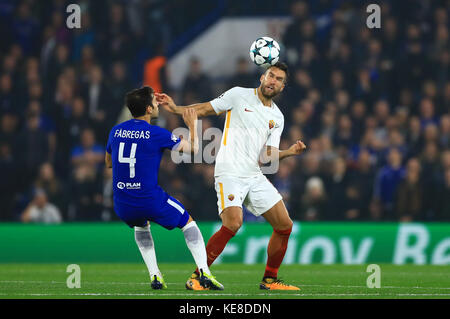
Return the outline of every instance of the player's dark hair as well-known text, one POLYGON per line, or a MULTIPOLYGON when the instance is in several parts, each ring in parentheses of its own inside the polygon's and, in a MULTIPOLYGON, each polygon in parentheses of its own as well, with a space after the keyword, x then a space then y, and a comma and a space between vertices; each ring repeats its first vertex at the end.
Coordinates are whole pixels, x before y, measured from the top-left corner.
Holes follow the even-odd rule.
POLYGON ((266 71, 270 69, 271 68, 275 67, 285 72, 286 76, 285 81, 286 84, 289 78, 289 71, 288 67, 286 63, 282 62, 278 61, 280 62, 275 63, 275 64, 270 66, 266 71))
POLYGON ((151 87, 145 86, 139 89, 135 89, 127 93, 125 99, 125 103, 134 118, 142 116, 146 114, 146 109, 150 104, 151 106, 154 94, 154 90, 151 87))

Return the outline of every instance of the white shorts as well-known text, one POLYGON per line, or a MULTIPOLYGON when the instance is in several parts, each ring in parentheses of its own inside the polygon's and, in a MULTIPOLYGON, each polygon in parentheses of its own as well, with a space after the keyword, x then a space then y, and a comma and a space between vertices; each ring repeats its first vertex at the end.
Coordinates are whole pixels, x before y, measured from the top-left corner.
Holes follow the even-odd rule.
POLYGON ((225 208, 233 206, 238 206, 242 208, 244 204, 252 214, 256 216, 260 216, 266 212, 282 199, 282 197, 270 181, 262 174, 252 177, 241 178, 232 176, 219 176, 215 177, 215 187, 218 199, 218 210, 219 216, 225 208))

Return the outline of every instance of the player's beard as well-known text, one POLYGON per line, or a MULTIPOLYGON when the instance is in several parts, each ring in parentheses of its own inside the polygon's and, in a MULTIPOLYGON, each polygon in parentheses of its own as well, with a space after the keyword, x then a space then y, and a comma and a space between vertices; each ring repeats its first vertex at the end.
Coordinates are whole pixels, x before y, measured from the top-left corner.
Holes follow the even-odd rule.
POLYGON ((276 90, 274 86, 271 92, 270 89, 267 89, 267 85, 263 84, 261 84, 261 92, 264 97, 268 99, 272 99, 280 93, 280 90, 276 90))

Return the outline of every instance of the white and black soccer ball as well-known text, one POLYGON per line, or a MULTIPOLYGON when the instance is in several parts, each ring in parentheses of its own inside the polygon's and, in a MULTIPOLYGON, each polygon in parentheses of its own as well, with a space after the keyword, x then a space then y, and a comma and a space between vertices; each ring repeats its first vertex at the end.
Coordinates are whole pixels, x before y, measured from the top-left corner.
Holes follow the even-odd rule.
POLYGON ((273 39, 269 37, 264 36, 257 39, 253 42, 250 48, 249 54, 251 59, 256 65, 264 67, 268 67, 278 62, 280 53, 280 47, 278 43, 273 39))

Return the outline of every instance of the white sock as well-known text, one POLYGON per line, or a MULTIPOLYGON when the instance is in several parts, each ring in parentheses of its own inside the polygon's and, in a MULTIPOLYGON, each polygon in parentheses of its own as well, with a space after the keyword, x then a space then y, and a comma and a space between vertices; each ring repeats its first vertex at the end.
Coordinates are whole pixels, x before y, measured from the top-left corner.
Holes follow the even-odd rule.
POLYGON ((150 276, 156 275, 161 276, 160 271, 158 267, 157 262, 155 251, 154 242, 150 230, 150 226, 143 227, 139 227, 135 226, 135 239, 138 247, 140 251, 146 265, 148 269, 150 276))
POLYGON ((187 246, 191 252, 192 255, 199 270, 201 269, 206 274, 210 275, 211 273, 207 264, 207 257, 206 250, 203 238, 200 230, 194 220, 183 227, 182 229, 185 239, 187 246))

